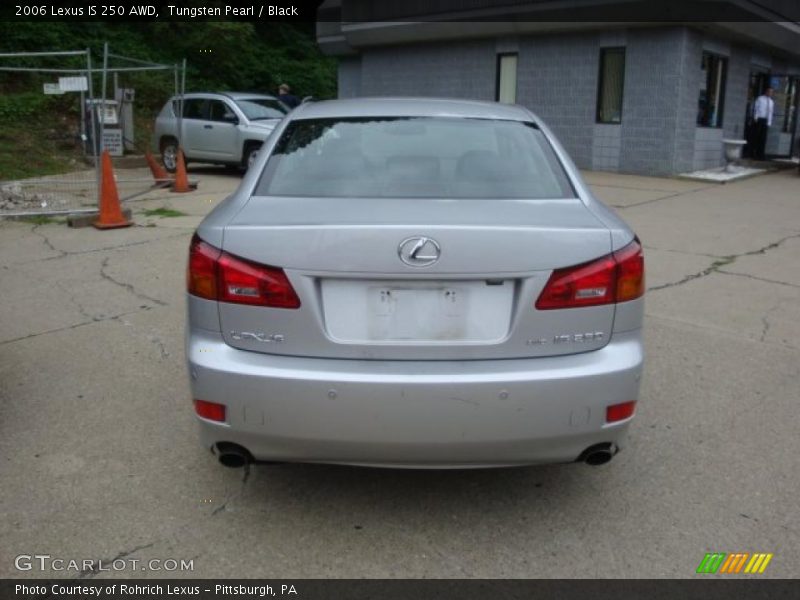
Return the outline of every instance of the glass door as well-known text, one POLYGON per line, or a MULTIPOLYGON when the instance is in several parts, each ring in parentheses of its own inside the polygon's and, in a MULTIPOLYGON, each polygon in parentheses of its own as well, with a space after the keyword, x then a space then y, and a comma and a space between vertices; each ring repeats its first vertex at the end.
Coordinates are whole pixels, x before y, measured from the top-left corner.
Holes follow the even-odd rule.
POLYGON ((761 95, 768 85, 769 74, 765 71, 751 71, 749 78, 744 130, 747 143, 743 150, 743 157, 751 157, 755 154, 754 149, 756 141, 756 136, 753 115, 753 106, 756 98, 761 95))
POLYGON ((786 158, 792 157, 797 127, 798 87, 800 77, 777 74, 770 74, 768 85, 774 89, 773 98, 774 104, 772 125, 768 130, 766 148, 767 157, 786 158))

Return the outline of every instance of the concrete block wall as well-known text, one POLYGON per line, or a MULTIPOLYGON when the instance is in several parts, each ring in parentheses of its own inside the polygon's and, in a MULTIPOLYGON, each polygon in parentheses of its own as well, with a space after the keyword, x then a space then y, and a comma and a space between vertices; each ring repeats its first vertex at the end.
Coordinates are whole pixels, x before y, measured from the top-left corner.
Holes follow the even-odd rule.
POLYGON ((495 97, 496 71, 495 40, 463 41, 370 48, 361 55, 361 65, 360 96, 434 96, 473 99, 493 101, 495 97))
POLYGON ((561 34, 520 38, 517 83, 517 102, 531 109, 549 125, 579 168, 592 168, 594 149, 593 145, 599 65, 599 44, 597 34, 561 34))
POLYGON ((685 28, 659 28, 655 29, 629 30, 626 51, 626 72, 621 136, 620 171, 627 172, 657 175, 674 174, 676 167, 676 152, 680 149, 679 126, 693 121, 696 117, 696 107, 686 114, 686 100, 682 91, 684 72, 684 47, 687 42, 685 28))
POLYGON ((723 118, 723 128, 725 138, 736 139, 744 139, 747 102, 747 92, 749 83, 750 65, 750 50, 740 46, 732 45, 729 57, 724 114, 723 118))
POLYGON ((697 127, 695 121, 694 144, 691 165, 681 163, 682 171, 692 171, 716 168, 725 165, 723 139, 744 139, 745 116, 750 65, 749 66, 750 51, 727 41, 694 31, 689 31, 688 35, 691 40, 687 47, 685 59, 696 74, 696 82, 685 78, 686 82, 692 84, 686 86, 687 102, 693 102, 696 116, 698 95, 704 73, 701 68, 702 54, 707 51, 728 58, 726 77, 722 124, 720 128, 697 127))
POLYGON ((621 127, 616 124, 594 124, 592 148, 592 169, 604 171, 619 171, 620 167, 621 131, 621 127))
POLYGON ((698 32, 688 29, 683 29, 678 32, 680 51, 677 60, 679 71, 679 81, 673 96, 676 107, 673 146, 673 154, 672 173, 682 173, 694 170, 694 163, 699 91, 703 74, 701 70, 702 42, 702 37, 698 32))
MULTIPOLYGON (((536 112, 553 130, 579 167, 653 175, 668 175, 724 165, 723 138, 743 138, 747 88, 754 50, 694 29, 675 26, 521 36, 367 48, 359 56, 339 58, 339 97, 370 96, 439 96, 493 101, 495 96, 497 53, 518 51, 517 102, 536 112), (626 46, 625 83, 621 124, 599 124, 595 123, 600 51, 601 47, 626 46), (704 74, 700 66, 704 49, 729 57, 722 128, 701 128, 696 125, 699 92, 704 74)), ((787 142, 776 135, 772 144, 784 146, 787 142)), ((786 70, 798 69, 798 65, 786 65, 786 70)))
MULTIPOLYGON (((675 94, 680 85, 685 29, 676 27, 641 30, 589 32, 518 37, 509 49, 507 41, 488 39, 369 48, 360 55, 360 79, 354 72, 358 63, 352 58, 341 58, 339 76, 340 96, 422 95, 494 100, 496 80, 496 55, 500 50, 518 50, 517 102, 531 109, 551 127, 579 167, 649 174, 674 174, 677 110, 675 94), (600 47, 626 45, 626 66, 622 121, 621 125, 600 125, 595 123, 600 47)), ((697 91, 690 95, 692 105, 685 117, 690 127, 686 136, 689 167, 693 159, 697 91)))
POLYGON ((693 165, 692 170, 704 170, 718 167, 724 163, 723 136, 723 130, 719 128, 696 127, 693 165))
POLYGON ((361 60, 361 56, 354 56, 340 57, 338 63, 338 98, 352 98, 361 96, 361 79, 362 75, 361 60))

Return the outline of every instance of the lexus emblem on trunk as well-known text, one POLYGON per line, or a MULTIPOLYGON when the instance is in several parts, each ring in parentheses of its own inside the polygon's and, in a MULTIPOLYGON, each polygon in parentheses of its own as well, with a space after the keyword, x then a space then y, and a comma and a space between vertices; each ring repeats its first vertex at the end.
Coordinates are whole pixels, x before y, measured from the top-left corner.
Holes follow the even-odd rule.
POLYGON ((431 238, 420 236, 416 236, 405 239, 399 244, 398 251, 399 257, 405 264, 415 267, 424 267, 429 266, 435 263, 439 260, 441 252, 439 244, 431 238))

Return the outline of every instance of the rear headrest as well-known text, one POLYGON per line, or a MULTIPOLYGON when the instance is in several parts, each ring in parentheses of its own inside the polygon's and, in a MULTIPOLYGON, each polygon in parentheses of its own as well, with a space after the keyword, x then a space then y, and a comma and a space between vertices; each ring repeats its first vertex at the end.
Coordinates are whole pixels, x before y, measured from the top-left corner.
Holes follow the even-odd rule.
POLYGON ((352 155, 363 156, 363 152, 360 141, 356 139, 334 139, 328 141, 325 145, 326 154, 331 155, 352 155))
POLYGON ((361 176, 367 172, 367 162, 357 142, 349 140, 332 140, 324 158, 313 157, 307 162, 308 176, 330 179, 347 179, 353 176, 361 176))
POLYGON ((473 150, 465 153, 459 159, 456 168, 456 172, 457 176, 470 180, 488 180, 497 181, 506 179, 514 175, 513 169, 506 161, 502 159, 494 152, 483 150, 473 150))
POLYGON ((440 166, 439 159, 435 157, 425 156, 393 156, 388 158, 386 164, 389 175, 394 179, 402 179, 433 180, 438 178, 440 174, 440 166))

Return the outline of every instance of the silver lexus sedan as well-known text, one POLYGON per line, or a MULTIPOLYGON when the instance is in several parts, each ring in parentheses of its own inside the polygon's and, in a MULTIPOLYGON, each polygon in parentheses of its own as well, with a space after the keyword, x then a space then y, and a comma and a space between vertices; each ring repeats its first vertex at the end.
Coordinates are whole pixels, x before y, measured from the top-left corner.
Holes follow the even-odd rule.
POLYGON ((595 465, 607 462, 621 447, 636 407, 643 362, 642 336, 644 265, 641 245, 629 227, 590 193, 569 157, 545 124, 524 107, 460 100, 376 98, 319 102, 300 106, 280 123, 236 192, 205 217, 191 243, 187 274, 188 294, 187 353, 192 392, 202 440, 229 467, 253 461, 289 461, 420 468, 466 468, 577 461, 595 465))

